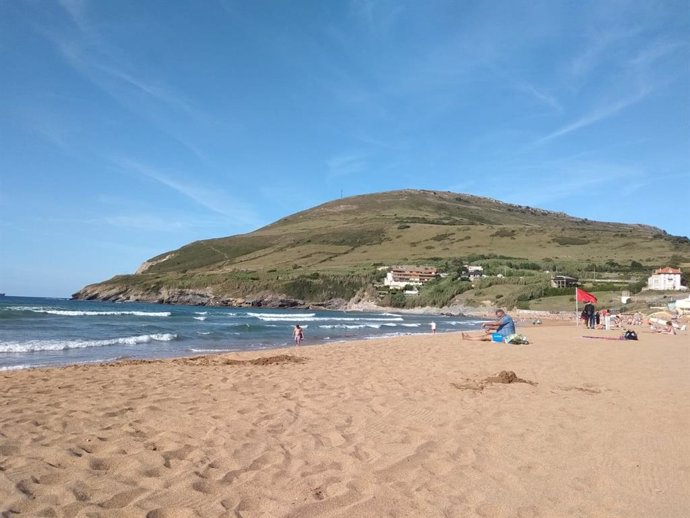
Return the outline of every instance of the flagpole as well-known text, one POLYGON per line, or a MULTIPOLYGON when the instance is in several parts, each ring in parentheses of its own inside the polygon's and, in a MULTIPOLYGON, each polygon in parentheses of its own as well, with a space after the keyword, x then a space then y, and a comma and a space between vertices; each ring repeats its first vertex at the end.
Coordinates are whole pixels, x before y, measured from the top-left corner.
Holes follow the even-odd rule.
POLYGON ((575 316, 576 322, 576 326, 579 327, 579 323, 580 319, 579 316, 578 299, 578 295, 577 291, 578 289, 579 288, 575 287, 575 294, 576 312, 575 316))

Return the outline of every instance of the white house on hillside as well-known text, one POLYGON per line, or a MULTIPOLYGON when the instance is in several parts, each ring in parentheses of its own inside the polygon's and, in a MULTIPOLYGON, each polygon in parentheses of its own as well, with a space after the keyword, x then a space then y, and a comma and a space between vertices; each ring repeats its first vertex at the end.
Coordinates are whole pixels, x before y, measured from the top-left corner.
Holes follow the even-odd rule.
POLYGON ((413 286, 420 286, 434 279, 438 276, 438 272, 435 267, 427 266, 393 266, 387 274, 383 284, 391 288, 403 288, 408 285, 413 286))
POLYGON ((648 278, 648 289, 653 290, 685 290, 688 288, 681 285, 681 270, 669 267, 658 269, 648 278))

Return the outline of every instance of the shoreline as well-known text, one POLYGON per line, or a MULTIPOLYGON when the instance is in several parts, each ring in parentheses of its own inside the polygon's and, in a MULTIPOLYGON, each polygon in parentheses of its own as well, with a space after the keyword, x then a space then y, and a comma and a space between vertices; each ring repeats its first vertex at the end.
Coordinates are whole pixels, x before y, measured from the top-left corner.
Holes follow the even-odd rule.
MULTIPOLYGON (((27 349, 22 349, 24 344, 13 345, 10 338, 6 359, 1 358, 0 372, 107 363, 115 360, 177 358, 203 354, 220 354, 237 350, 278 350, 289 345, 290 340, 275 334, 267 339, 260 335, 253 339, 251 333, 236 337, 217 335, 211 342, 203 343, 203 339, 175 327, 167 328, 168 332, 135 336, 122 328, 119 335, 69 340, 61 338, 53 342, 45 337, 45 344, 29 345, 27 349), (174 345, 165 346, 167 341, 175 341, 174 345), (181 342, 177 342, 178 335, 182 332, 181 342), (133 344, 136 348, 128 350, 127 346, 133 344), (150 348, 146 346, 149 342, 154 345, 150 348)), ((336 327, 349 328, 336 331, 315 329, 314 334, 308 333, 309 342, 313 345, 362 340, 372 340, 389 337, 424 334, 428 332, 430 323, 435 320, 440 323, 439 334, 473 327, 478 322, 495 318, 491 310, 452 313, 456 308, 423 308, 405 309, 369 307, 360 305, 345 312, 348 319, 336 315, 330 325, 316 326, 325 328, 336 327), (369 317, 387 315, 402 318, 420 317, 413 324, 403 323, 398 326, 388 323, 371 322, 350 326, 354 328, 377 327, 377 331, 369 333, 366 329, 350 332, 349 326, 335 321, 342 320, 359 320, 362 313, 370 313, 369 317), (417 332, 408 332, 405 327, 416 327, 417 332), (391 330, 383 326, 393 326, 398 332, 391 330), (448 320, 451 325, 443 325, 444 320, 448 320)), ((528 330, 533 324, 550 325, 570 325, 574 323, 574 314, 570 312, 516 310, 511 312, 519 328, 528 330)), ((64 309, 59 306, 51 312, 70 316, 87 315, 111 315, 116 313, 108 307, 98 307, 93 311, 86 306, 64 309)), ((118 307, 122 314, 135 314, 141 316, 175 316, 180 314, 169 305, 170 311, 155 313, 140 309, 146 304, 136 304, 134 309, 118 307)), ((196 313, 197 306, 183 310, 191 309, 195 320, 206 320, 208 312, 196 313)), ((341 311, 321 310, 319 319, 341 311)), ((239 323, 233 322, 223 329, 231 329, 239 323)), ((196 333, 202 335, 211 334, 200 329, 196 333)), ((265 314, 284 313, 278 310, 269 311, 265 314)), ((227 335, 240 335, 236 331, 227 335)), ((29 307, 30 311, 42 309, 29 307)), ((102 306, 112 306, 111 302, 102 306)), ((213 327, 218 325, 214 319, 213 327)), ((47 301, 60 299, 42 299, 47 301)), ((295 315, 296 321, 301 320, 295 315)))
MULTIPOLYGON (((322 347, 352 344, 363 344, 371 341, 430 336, 453 335, 460 338, 463 333, 478 333, 478 329, 464 331, 439 331, 435 334, 430 332, 412 333, 378 336, 374 335, 357 338, 345 338, 337 340, 324 340, 312 342, 304 342, 298 347, 291 345, 282 345, 274 347, 240 350, 224 350, 186 351, 182 354, 162 357, 123 357, 100 360, 89 360, 80 362, 50 365, 25 365, 0 367, 0 374, 30 370, 41 370, 64 369, 83 367, 116 366, 120 364, 141 363, 153 363, 197 358, 230 355, 263 355, 274 352, 286 354, 305 347, 322 347)), ((569 322, 558 320, 547 320, 538 325, 541 327, 547 327, 567 325, 569 322)), ((519 331, 524 331, 525 326, 529 329, 538 327, 522 322, 519 331)), ((516 320, 517 324, 522 321, 516 320)))
POLYGON ((289 345, 292 341, 291 327, 298 322, 308 327, 307 338, 310 343, 338 341, 399 335, 429 331, 431 321, 441 322, 438 331, 466 330, 477 326, 478 319, 464 318, 432 317, 428 315, 378 312, 296 311, 234 309, 67 301, 43 298, 13 298, 1 307, 6 326, 0 333, 0 370, 104 361, 127 357, 142 358, 157 358, 187 356, 198 353, 238 350, 274 349, 289 345))

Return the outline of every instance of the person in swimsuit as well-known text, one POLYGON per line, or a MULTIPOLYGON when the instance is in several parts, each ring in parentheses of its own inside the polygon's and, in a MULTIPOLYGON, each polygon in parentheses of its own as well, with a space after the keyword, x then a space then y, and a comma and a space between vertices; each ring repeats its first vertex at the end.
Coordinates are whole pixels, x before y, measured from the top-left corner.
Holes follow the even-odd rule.
POLYGON ((303 328, 298 324, 294 326, 293 331, 293 336, 296 347, 300 345, 304 338, 304 335, 303 328))

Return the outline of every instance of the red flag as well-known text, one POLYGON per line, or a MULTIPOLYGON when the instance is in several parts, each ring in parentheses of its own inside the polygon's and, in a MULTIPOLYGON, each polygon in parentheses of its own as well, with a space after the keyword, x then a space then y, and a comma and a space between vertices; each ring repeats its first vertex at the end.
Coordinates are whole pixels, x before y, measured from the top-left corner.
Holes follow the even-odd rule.
POLYGON ((592 294, 579 288, 576 288, 576 300, 579 302, 586 302, 584 303, 591 302, 595 303, 598 301, 596 297, 592 294))

